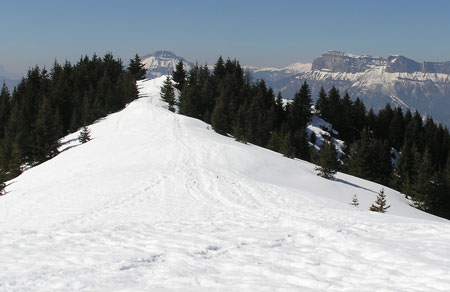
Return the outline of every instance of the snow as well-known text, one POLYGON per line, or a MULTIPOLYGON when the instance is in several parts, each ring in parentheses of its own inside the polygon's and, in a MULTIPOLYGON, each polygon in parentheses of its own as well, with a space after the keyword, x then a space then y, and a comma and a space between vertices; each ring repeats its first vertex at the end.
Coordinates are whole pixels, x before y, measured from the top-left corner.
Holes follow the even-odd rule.
POLYGON ((284 72, 290 74, 295 74, 307 72, 311 71, 312 63, 303 63, 297 62, 282 68, 266 67, 262 67, 262 68, 244 65, 243 68, 246 69, 251 70, 257 73, 262 72, 284 72))
POLYGON ((334 182, 316 176, 312 163, 284 158, 280 154, 216 134, 203 122, 169 112, 159 98, 159 89, 166 77, 156 79, 141 81, 139 86, 142 97, 120 112, 112 114, 90 126, 93 140, 79 146, 76 133, 66 136, 59 156, 29 170, 8 183, 6 196, 0 198, 0 291, 450 291, 450 222, 411 208, 408 200, 392 189, 385 188, 388 204, 393 205, 384 215, 367 211, 383 186, 340 173, 334 182), (355 193, 360 201, 359 209, 349 204, 355 193))
MULTIPOLYGON (((318 117, 317 115, 313 115, 310 122, 307 126, 306 131, 309 138, 313 132, 316 137, 316 141, 315 146, 318 151, 323 144, 326 136, 331 136, 336 135, 339 133, 333 129, 331 124, 318 117)), ((343 150, 345 145, 344 141, 338 139, 333 137, 332 139, 337 151, 339 156, 343 154, 343 150)))
POLYGON ((377 66, 375 65, 364 71, 356 73, 340 72, 330 72, 330 70, 325 69, 312 71, 304 73, 297 78, 316 80, 340 80, 352 82, 352 87, 359 87, 373 89, 378 89, 385 93, 393 92, 395 84, 400 81, 405 82, 420 82, 424 83, 430 81, 436 84, 446 84, 450 83, 450 75, 439 73, 431 73, 413 72, 415 73, 397 72, 391 73, 385 71, 386 66, 377 66))

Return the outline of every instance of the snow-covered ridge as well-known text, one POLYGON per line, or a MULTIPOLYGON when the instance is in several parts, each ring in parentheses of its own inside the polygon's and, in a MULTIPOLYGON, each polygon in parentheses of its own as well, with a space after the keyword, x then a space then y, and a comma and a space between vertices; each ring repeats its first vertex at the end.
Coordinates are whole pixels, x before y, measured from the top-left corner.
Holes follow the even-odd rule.
POLYGON ((155 79, 138 82, 141 98, 131 103, 123 110, 90 125, 93 140, 80 146, 77 140, 78 132, 63 138, 62 154, 29 170, 8 183, 6 196, 0 198, 0 291, 330 291, 380 291, 384 290, 395 291, 449 291, 450 249, 450 223, 412 208, 402 194, 385 187, 388 204, 392 205, 385 215, 368 211, 382 186, 374 183, 339 173, 335 182, 317 176, 313 165, 303 161, 284 158, 280 154, 252 145, 246 145, 215 133, 204 122, 169 112, 158 94, 165 77, 155 79), (357 208, 349 204, 356 193, 360 204, 357 208))

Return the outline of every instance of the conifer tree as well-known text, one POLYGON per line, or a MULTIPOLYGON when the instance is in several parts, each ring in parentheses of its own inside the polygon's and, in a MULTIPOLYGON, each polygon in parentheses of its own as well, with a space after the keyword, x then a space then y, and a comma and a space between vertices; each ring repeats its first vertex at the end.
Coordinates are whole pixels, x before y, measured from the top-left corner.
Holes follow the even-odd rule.
POLYGON ((4 180, 5 180, 5 176, 2 170, 0 170, 0 196, 4 195, 5 193, 5 188, 6 186, 4 180))
POLYGON ((352 198, 352 202, 350 204, 356 207, 359 207, 359 203, 356 193, 352 198))
POLYGON ((7 87, 5 83, 3 83, 3 86, 0 93, 0 139, 3 138, 4 134, 4 128, 7 123, 8 119, 9 119, 10 105, 11 96, 7 87))
POLYGON ((291 132, 287 132, 289 133, 285 134, 282 140, 282 142, 280 146, 280 151, 283 155, 284 156, 290 158, 294 158, 295 156, 295 143, 291 135, 291 132))
POLYGON ((233 134, 236 140, 244 143, 245 144, 247 143, 246 126, 245 128, 246 122, 245 118, 246 119, 244 107, 240 106, 235 120, 233 124, 233 134))
POLYGON ((216 104, 211 116, 211 123, 213 128, 216 132, 220 134, 225 135, 227 134, 227 117, 224 104, 222 100, 223 99, 219 99, 216 104))
POLYGON ((141 80, 145 78, 146 72, 147 70, 143 67, 145 66, 142 62, 138 54, 136 54, 134 59, 130 59, 130 63, 127 69, 129 69, 128 70, 134 78, 136 80, 141 80))
POLYGON ((293 130, 297 130, 303 128, 305 128, 307 124, 310 120, 312 115, 311 110, 312 103, 310 91, 308 84, 304 82, 299 91, 295 95, 292 103, 291 104, 291 110, 290 114, 291 126, 293 130))
POLYGON ((386 200, 386 196, 384 193, 384 189, 382 188, 379 193, 375 202, 371 205, 370 210, 371 211, 379 212, 381 213, 385 213, 388 208, 390 208, 390 205, 387 205, 386 200))
POLYGON ((175 112, 175 107, 174 109, 175 101, 175 94, 170 75, 167 75, 167 77, 161 89, 161 91, 160 95, 162 99, 163 100, 168 103, 170 111, 175 112))
POLYGON ((91 140, 90 131, 90 130, 85 124, 82 129, 78 137, 79 142, 83 144, 91 140))
POLYGON ((180 60, 177 64, 172 74, 172 78, 175 83, 174 87, 181 91, 186 82, 186 72, 184 68, 184 65, 182 60, 180 60))
POLYGON ((296 157, 303 160, 310 161, 310 152, 309 145, 307 139, 307 135, 305 129, 306 128, 301 128, 295 132, 294 137, 295 153, 295 157, 296 157))
POLYGON ((11 152, 8 163, 8 167, 7 178, 10 179, 16 177, 22 173, 22 161, 21 152, 18 144, 17 143, 13 143, 12 145, 11 152))
POLYGON ((58 154, 59 140, 60 135, 58 121, 56 115, 52 112, 50 103, 48 99, 44 98, 35 123, 32 131, 33 137, 33 142, 31 146, 33 163, 40 163, 58 154))
POLYGON ((267 145, 267 148, 271 150, 276 151, 278 152, 280 148, 280 140, 278 132, 274 131, 271 134, 271 136, 267 145))
POLYGON ((318 98, 316 102, 315 108, 318 113, 319 116, 325 119, 326 115, 327 105, 327 95, 323 87, 324 86, 322 86, 319 92, 318 98))
POLYGON ((225 63, 224 62, 222 56, 220 56, 217 61, 214 67, 213 74, 214 78, 216 78, 216 80, 220 80, 224 78, 226 73, 225 63))
POLYGON ((326 137, 323 144, 319 151, 319 165, 320 166, 316 167, 317 175, 329 179, 334 179, 334 175, 336 174, 339 164, 337 156, 337 152, 335 146, 330 137, 326 137))

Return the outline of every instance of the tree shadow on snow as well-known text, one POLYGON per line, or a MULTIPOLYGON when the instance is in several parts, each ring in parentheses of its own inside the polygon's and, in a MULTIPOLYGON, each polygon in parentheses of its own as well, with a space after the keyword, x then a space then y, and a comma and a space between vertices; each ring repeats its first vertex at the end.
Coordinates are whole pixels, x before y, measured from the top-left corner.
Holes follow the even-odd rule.
POLYGON ((341 183, 349 185, 353 187, 359 188, 373 193, 377 193, 377 192, 367 188, 357 185, 341 179, 335 179, 335 181, 341 183))

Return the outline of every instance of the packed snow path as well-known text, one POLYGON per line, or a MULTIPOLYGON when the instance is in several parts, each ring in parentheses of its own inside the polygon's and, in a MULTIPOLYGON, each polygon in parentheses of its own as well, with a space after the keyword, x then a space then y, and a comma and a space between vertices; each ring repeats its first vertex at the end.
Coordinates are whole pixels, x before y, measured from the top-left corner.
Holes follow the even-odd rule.
POLYGON ((446 221, 411 208, 403 197, 393 190, 386 189, 388 203, 393 205, 385 215, 367 211, 382 186, 342 174, 338 174, 336 182, 316 177, 313 165, 302 161, 287 159, 276 153, 251 145, 245 145, 215 133, 203 122, 169 112, 159 98, 159 89, 165 77, 139 83, 142 98, 132 103, 125 109, 91 125, 93 140, 78 146, 77 132, 65 138, 62 153, 55 158, 26 172, 8 184, 6 196, 0 198, 0 291, 409 291, 450 291, 450 224, 446 221), (358 196, 360 208, 349 205, 354 194, 358 196))

